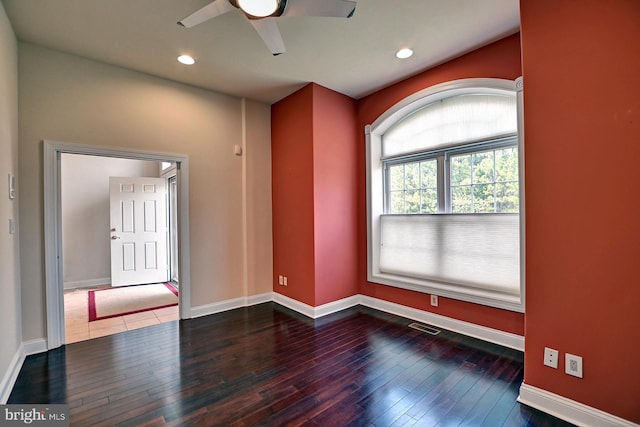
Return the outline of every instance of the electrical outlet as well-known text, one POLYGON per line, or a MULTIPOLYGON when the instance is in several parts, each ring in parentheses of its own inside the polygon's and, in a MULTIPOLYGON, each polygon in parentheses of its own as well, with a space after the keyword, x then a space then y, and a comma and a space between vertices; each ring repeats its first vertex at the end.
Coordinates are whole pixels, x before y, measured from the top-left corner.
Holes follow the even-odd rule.
POLYGON ((559 354, 557 350, 545 347, 544 352, 544 365, 552 368, 557 369, 558 367, 558 356, 559 354))
POLYGON ((284 276, 284 286, 288 286, 288 280, 287 276, 284 276))
POLYGON ((280 285, 283 285, 284 283, 284 277, 281 275, 278 276, 278 281, 280 285))
POLYGON ((436 295, 431 295, 430 298, 430 302, 431 306, 433 306, 437 307, 438 305, 438 296, 436 295))
POLYGON ((565 372, 570 375, 575 376, 579 378, 583 378, 583 362, 582 357, 575 355, 567 353, 565 355, 565 372))

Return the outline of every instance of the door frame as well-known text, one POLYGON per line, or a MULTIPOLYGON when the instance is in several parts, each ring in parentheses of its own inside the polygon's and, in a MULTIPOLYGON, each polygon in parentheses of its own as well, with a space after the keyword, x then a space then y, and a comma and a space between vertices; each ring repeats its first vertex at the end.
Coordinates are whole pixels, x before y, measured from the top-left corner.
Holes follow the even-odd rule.
POLYGON ((168 169, 168 173, 161 173, 161 177, 165 178, 167 182, 167 215, 168 243, 167 248, 168 260, 167 264, 168 270, 168 281, 179 285, 180 281, 179 274, 179 269, 177 263, 173 260, 177 259, 176 253, 179 253, 178 247, 174 252, 173 241, 176 235, 179 237, 177 222, 177 173, 175 165, 168 169), (171 191, 171 184, 175 181, 176 185, 176 190, 171 191), (176 192, 176 202, 172 201, 174 192, 176 192), (176 228, 175 233, 173 230, 173 222, 176 221, 176 228), (174 267, 177 272, 174 281, 174 267), (175 205, 175 213, 172 213, 175 205), (173 217, 176 217, 175 221, 173 217))
POLYGON ((47 349, 59 348, 65 342, 63 265, 61 210, 61 154, 77 154, 161 162, 172 162, 176 164, 178 185, 178 228, 179 232, 178 265, 180 273, 179 312, 181 320, 191 318, 189 210, 189 163, 187 155, 86 145, 45 140, 43 144, 44 190, 44 240, 47 332, 47 349))

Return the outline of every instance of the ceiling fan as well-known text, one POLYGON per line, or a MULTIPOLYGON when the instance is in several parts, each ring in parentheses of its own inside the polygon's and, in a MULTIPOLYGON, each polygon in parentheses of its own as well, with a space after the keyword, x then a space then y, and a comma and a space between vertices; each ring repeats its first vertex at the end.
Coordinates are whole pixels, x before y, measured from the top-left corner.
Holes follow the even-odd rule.
POLYGON ((356 1, 342 0, 215 0, 178 22, 182 26, 189 28, 208 20, 237 9, 243 12, 274 56, 281 54, 286 51, 282 37, 276 23, 275 18, 286 16, 312 16, 349 18, 353 16, 356 6, 356 1))

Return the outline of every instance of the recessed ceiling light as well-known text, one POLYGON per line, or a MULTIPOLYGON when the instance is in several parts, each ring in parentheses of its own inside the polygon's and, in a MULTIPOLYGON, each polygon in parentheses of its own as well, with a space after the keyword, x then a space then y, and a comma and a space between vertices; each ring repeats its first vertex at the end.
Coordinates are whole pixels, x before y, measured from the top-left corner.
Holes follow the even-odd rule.
POLYGON ((176 59, 181 63, 187 65, 191 65, 195 63, 195 61, 191 56, 187 55, 181 55, 176 59))
POLYGON ((403 48, 396 52, 396 57, 400 59, 405 59, 410 57, 413 55, 413 51, 411 49, 407 48, 403 48))

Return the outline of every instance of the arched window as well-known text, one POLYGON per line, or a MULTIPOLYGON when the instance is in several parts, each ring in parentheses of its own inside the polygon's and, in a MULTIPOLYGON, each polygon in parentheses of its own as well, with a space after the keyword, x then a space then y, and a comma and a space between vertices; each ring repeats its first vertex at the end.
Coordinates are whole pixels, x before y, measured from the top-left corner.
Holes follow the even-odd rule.
POLYGON ((521 194, 520 141, 518 137, 518 98, 515 82, 497 79, 466 79, 438 85, 411 96, 391 108, 366 129, 367 145, 368 216, 369 238, 368 277, 371 281, 523 312, 523 275, 521 269, 521 194))

